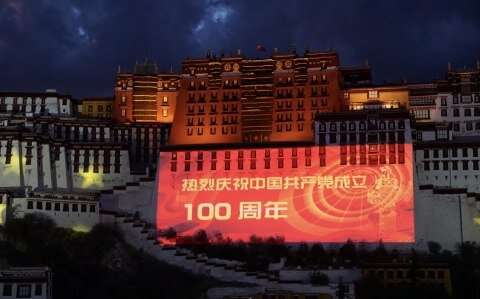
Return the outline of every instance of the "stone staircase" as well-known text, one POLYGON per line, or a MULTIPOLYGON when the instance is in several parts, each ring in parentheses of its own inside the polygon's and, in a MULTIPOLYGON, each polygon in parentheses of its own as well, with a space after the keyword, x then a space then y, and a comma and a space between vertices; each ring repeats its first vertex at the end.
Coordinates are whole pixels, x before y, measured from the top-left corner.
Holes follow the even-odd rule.
POLYGON ((243 263, 236 261, 225 260, 214 258, 209 258, 202 254, 196 254, 188 250, 169 245, 162 244, 157 240, 155 228, 151 225, 144 221, 134 219, 133 215, 118 213, 115 218, 115 222, 122 231, 127 242, 134 247, 142 250, 161 261, 166 263, 183 269, 194 274, 205 275, 221 281, 230 282, 236 282, 257 285, 268 288, 273 288, 278 287, 278 277, 266 272, 248 272, 243 263))

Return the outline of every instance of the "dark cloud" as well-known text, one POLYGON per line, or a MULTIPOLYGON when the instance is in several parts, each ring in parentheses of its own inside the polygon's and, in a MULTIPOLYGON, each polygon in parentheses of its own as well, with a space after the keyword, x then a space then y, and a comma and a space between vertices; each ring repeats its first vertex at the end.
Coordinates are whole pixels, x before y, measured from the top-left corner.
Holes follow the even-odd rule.
POLYGON ((262 43, 270 51, 275 47, 285 51, 294 45, 300 53, 306 48, 323 50, 337 49, 344 65, 363 64, 367 59, 373 68, 376 81, 407 79, 411 81, 424 81, 443 76, 447 62, 451 61, 455 66, 472 66, 480 55, 480 1, 448 1, 444 0, 430 1, 413 0, 407 1, 340 0, 318 1, 243 0, 233 1, 208 0, 174 1, 141 0, 137 1, 123 0, 1 0, 0 5, 0 77, 2 90, 41 90, 52 87, 79 97, 94 95, 107 95, 112 93, 114 75, 118 65, 131 68, 135 61, 147 58, 156 60, 163 69, 179 68, 182 58, 203 55, 209 49, 219 52, 235 52, 239 47, 247 55, 256 57, 255 44, 262 43))

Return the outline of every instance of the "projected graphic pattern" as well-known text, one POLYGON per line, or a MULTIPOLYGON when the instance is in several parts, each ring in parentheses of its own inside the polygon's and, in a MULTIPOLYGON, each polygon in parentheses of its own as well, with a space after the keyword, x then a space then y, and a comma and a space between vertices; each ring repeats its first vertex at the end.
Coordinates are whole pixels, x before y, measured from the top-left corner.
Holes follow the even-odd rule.
POLYGON ((259 236, 282 235, 288 242, 343 242, 349 238, 357 241, 414 242, 413 208, 412 145, 390 145, 388 155, 373 151, 350 155, 346 160, 339 146, 300 148, 285 148, 230 150, 195 152, 160 152, 157 198, 157 225, 159 229, 173 228, 180 234, 189 235, 202 228, 211 233, 221 232, 227 238, 248 240, 253 233, 259 236))

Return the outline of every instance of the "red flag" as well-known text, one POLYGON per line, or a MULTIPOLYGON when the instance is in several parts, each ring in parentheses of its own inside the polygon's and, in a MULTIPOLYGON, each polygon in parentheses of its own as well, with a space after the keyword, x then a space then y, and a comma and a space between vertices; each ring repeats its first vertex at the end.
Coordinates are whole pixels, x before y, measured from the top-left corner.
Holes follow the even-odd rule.
POLYGON ((256 51, 266 52, 266 48, 262 45, 261 44, 257 44, 256 47, 256 51))

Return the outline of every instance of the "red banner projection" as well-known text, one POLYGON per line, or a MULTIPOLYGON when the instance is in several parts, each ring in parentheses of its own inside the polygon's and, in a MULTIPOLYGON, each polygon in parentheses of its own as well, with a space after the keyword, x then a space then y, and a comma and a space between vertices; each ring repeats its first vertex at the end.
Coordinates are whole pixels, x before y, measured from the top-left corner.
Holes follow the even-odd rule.
POLYGON ((412 145, 390 144, 388 152, 370 148, 350 149, 349 156, 338 146, 299 148, 241 149, 216 151, 160 152, 157 193, 157 226, 159 230, 172 227, 181 235, 191 235, 200 228, 210 233, 220 232, 234 240, 248 240, 251 235, 264 236, 284 236, 287 242, 344 242, 349 238, 356 241, 376 242, 380 239, 386 242, 414 242, 412 155, 412 145))

